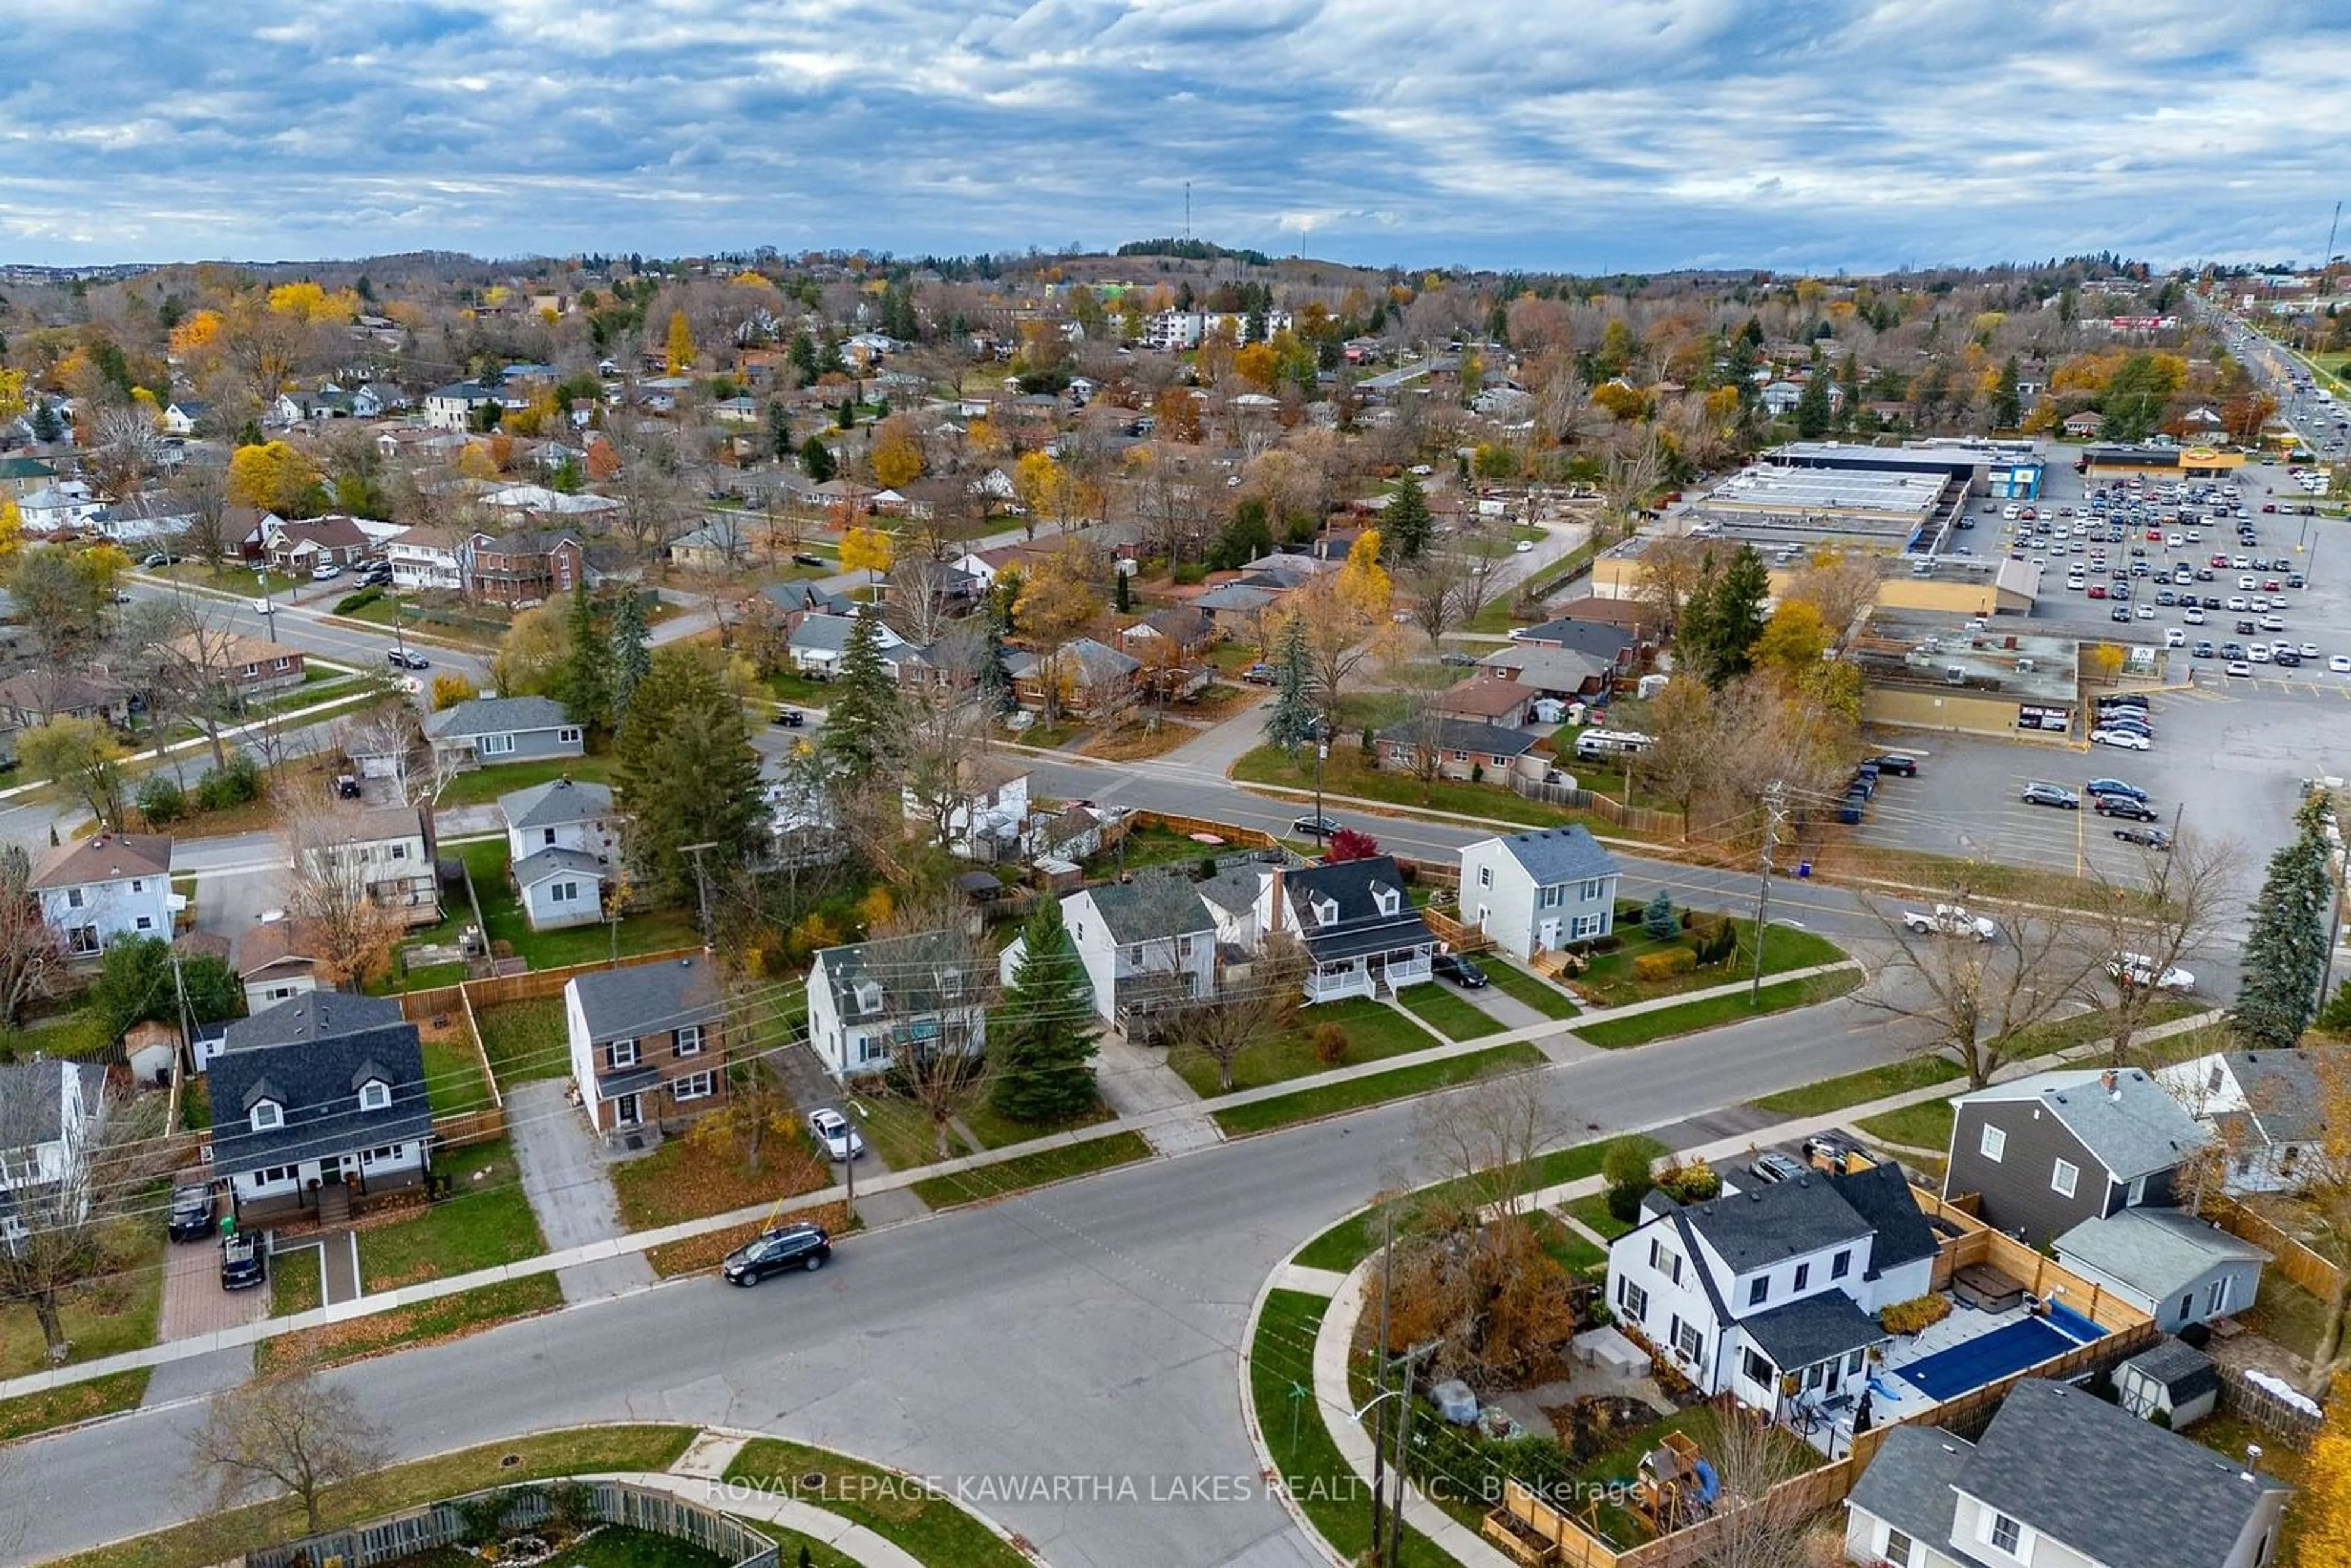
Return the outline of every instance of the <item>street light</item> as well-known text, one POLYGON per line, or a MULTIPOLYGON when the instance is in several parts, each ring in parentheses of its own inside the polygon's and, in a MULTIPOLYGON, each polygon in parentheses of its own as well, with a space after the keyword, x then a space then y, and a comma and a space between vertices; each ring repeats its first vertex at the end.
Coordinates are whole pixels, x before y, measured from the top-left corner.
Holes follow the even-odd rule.
POLYGON ((256 570, 256 586, 261 590, 260 604, 266 623, 274 625, 274 606, 272 602, 266 570, 256 570))
POLYGON ((1318 838, 1323 837, 1322 780, 1323 764, 1329 753, 1327 723, 1318 716, 1315 733, 1316 751, 1314 792, 1314 815, 1318 838))

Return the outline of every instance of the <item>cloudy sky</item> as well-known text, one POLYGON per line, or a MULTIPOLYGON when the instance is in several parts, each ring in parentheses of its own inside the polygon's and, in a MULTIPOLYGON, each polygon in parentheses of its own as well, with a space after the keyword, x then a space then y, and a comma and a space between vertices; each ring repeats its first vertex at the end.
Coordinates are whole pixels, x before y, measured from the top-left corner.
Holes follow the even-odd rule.
POLYGON ((1724 265, 1823 269, 2024 258, 2108 248, 2157 260, 2315 258, 2351 172, 2351 5, 2343 0, 277 0, 252 5, 141 0, 0 0, 0 262, 311 258, 441 246, 486 254, 858 246, 909 253, 1104 245, 1180 231, 1189 180, 1195 232, 1227 243, 1363 262, 1613 270, 1724 265))

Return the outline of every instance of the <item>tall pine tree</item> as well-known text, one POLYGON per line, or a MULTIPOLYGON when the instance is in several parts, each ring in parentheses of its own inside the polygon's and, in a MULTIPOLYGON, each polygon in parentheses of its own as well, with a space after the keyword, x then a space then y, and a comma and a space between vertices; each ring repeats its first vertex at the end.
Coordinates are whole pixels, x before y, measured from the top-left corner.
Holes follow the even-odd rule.
POLYGON ((827 482, 834 476, 837 465, 831 451, 819 434, 810 434, 799 446, 799 465, 802 471, 811 481, 820 484, 827 482))
POLYGON ((1299 747, 1315 737, 1321 721, 1311 697, 1311 671, 1306 628, 1301 617, 1294 614, 1285 619, 1273 661, 1277 695, 1263 728, 1268 741, 1294 755, 1299 747))
POLYGON ((715 870, 740 864, 761 847, 767 836, 768 815, 763 799, 758 755, 752 747, 742 706, 708 659, 692 649, 670 648, 659 652, 635 691, 614 743, 616 806, 627 821, 625 850, 639 885, 662 897, 682 897, 693 885, 692 864, 681 846, 709 842, 706 863, 715 870))
POLYGON ((1801 392, 1794 411, 1794 418, 1799 437, 1808 440, 1817 439, 1826 434, 1831 426, 1832 413, 1828 375, 1819 349, 1815 344, 1808 378, 1801 392))
POLYGON ((611 632, 611 704, 615 726, 624 719, 631 696, 651 669, 650 636, 641 593, 632 587, 624 589, 613 612, 611 632))
POLYGON ((860 789, 888 771, 903 737, 903 718, 898 688, 882 656, 878 615, 870 608, 860 608, 843 653, 836 691, 820 737, 820 749, 841 788, 852 790, 860 789))
POLYGON ((988 1027, 988 1049, 996 1065, 990 1101, 998 1113, 1029 1124, 1066 1122, 1092 1112, 1096 1100, 1094 1017, 1084 967, 1066 930, 1059 900, 1049 895, 1041 899, 1023 931, 1023 951, 988 1027))
POLYGON ((559 681, 559 695, 570 720, 585 727, 609 733, 614 723, 611 650, 607 644, 601 611, 584 583, 574 591, 567 617, 569 647, 559 681))
POLYGON ((2274 853, 2255 904, 2244 952, 2244 976, 2229 1019, 2230 1027, 2247 1049, 2286 1050, 2294 1048, 2313 1018, 2325 972, 2333 916, 2333 883, 2322 817, 2327 796, 2314 794, 2297 813, 2298 835, 2274 853))
POLYGON ((1383 536, 1398 560, 1408 561, 1418 559, 1427 547, 1433 532, 1433 518, 1425 492, 1416 476, 1407 473, 1399 480, 1380 519, 1383 536))

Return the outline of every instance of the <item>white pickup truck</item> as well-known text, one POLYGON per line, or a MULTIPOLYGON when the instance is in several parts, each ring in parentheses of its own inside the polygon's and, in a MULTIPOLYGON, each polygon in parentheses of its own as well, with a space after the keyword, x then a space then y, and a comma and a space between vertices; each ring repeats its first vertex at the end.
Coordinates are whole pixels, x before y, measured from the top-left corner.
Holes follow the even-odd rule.
POLYGON ((1962 905, 1936 904, 1931 914, 1912 910, 1903 911, 1903 923, 1909 931, 1922 935, 1930 933, 1954 936, 1970 936, 1979 941, 1990 941, 1997 933, 1997 926, 1991 919, 1974 915, 1962 905))

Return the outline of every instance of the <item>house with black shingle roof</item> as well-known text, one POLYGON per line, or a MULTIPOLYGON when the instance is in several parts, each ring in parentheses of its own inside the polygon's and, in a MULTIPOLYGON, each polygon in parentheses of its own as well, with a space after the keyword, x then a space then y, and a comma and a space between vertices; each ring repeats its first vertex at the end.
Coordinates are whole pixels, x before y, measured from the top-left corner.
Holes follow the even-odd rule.
POLYGON ((1383 855, 1279 872, 1268 879, 1259 931, 1294 935, 1305 948, 1310 963, 1304 984, 1309 1004, 1356 996, 1370 997, 1431 980, 1437 938, 1410 898, 1401 872, 1393 856, 1383 855))
POLYGON ((313 991, 229 1026, 223 1049, 206 1065, 214 1173, 227 1181, 241 1220, 318 1210, 322 1190, 342 1187, 357 1197, 418 1184, 428 1171, 432 1120, 419 1033, 393 999, 313 991))

